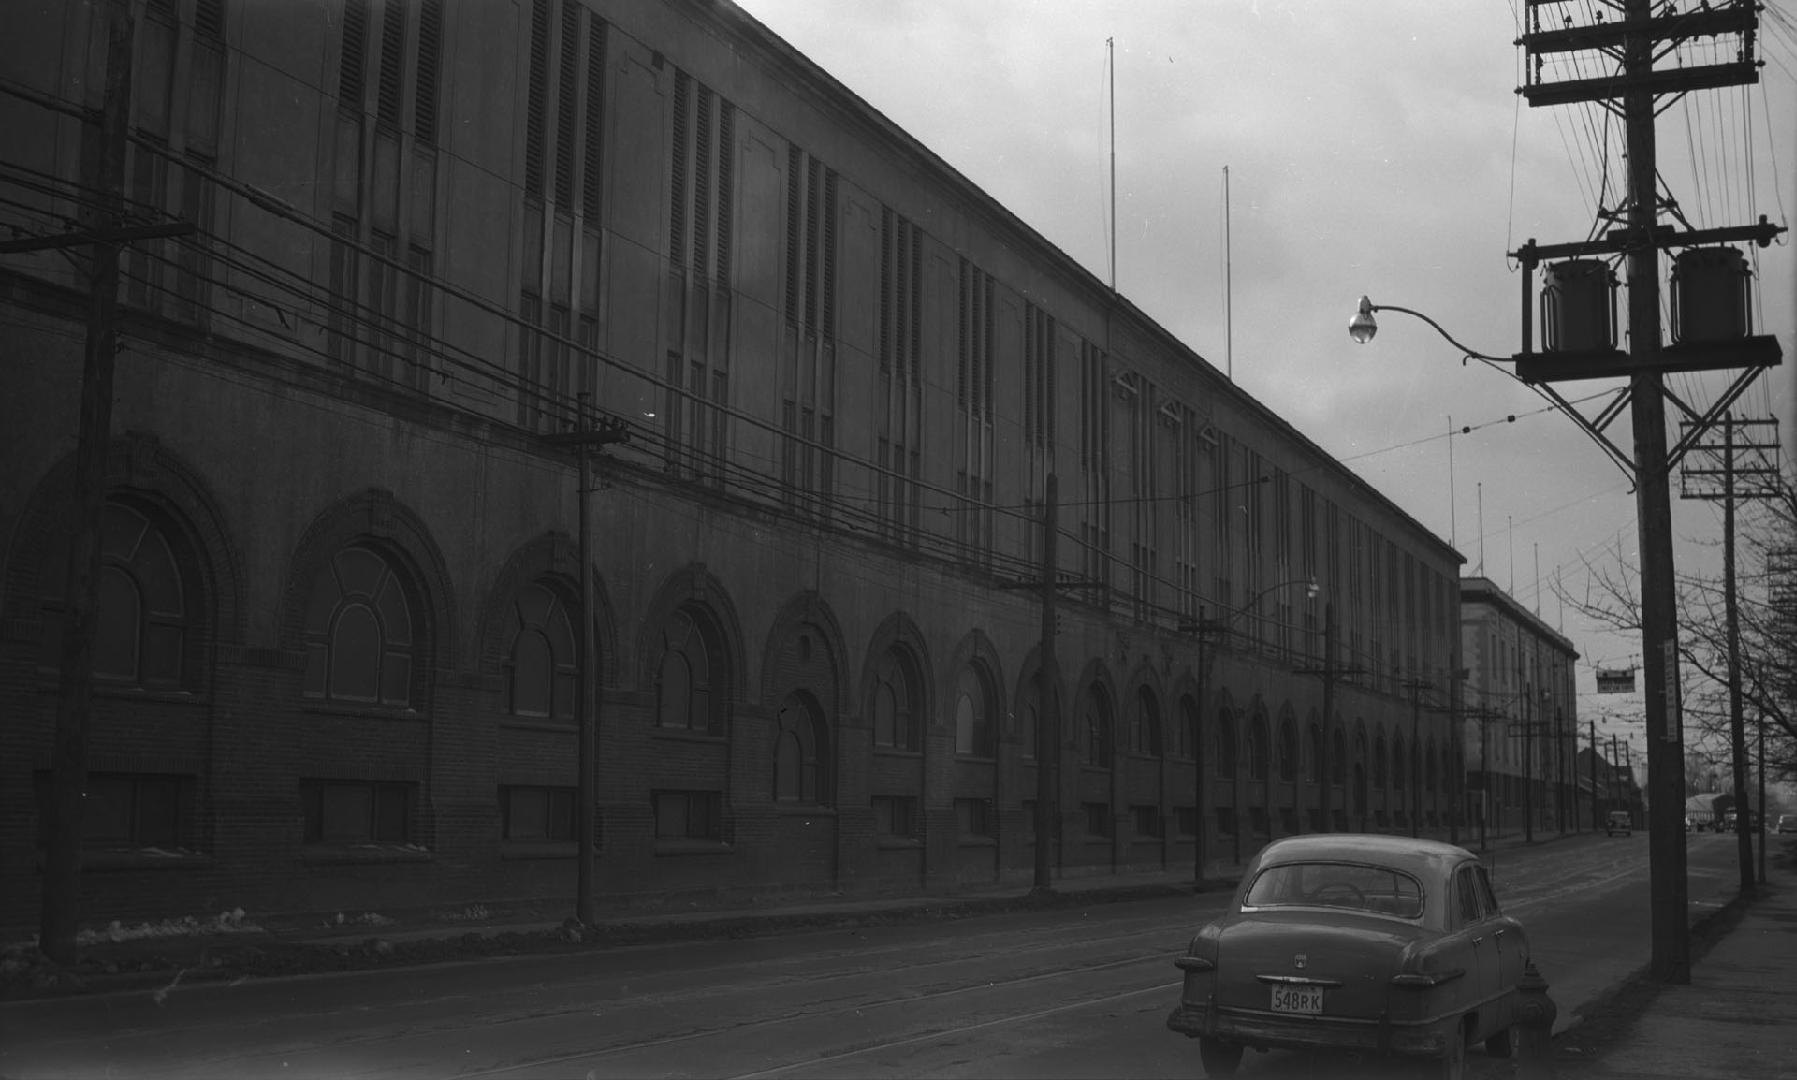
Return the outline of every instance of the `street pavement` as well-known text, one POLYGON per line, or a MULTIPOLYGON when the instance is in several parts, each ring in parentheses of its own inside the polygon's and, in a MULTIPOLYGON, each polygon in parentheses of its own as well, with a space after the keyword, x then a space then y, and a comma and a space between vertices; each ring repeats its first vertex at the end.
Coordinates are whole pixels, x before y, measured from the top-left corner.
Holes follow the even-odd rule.
MULTIPOLYGON (((1643 998, 1641 971, 1624 956, 1584 957, 1549 974, 1558 1011, 1554 1061, 1533 1074, 1560 1077, 1661 1077, 1797 1078, 1797 938, 1797 837, 1774 838, 1768 881, 1749 905, 1735 901, 1736 882, 1708 879, 1691 893, 1694 922, 1728 928, 1695 960, 1691 985, 1651 990, 1638 1020, 1619 1037, 1604 1039, 1598 1053, 1580 1057, 1580 1020, 1633 990, 1634 1000, 1643 998)), ((790 929, 1004 910, 1027 901, 1027 890, 1014 886, 967 891, 954 897, 917 897, 864 900, 819 899, 718 910, 610 912, 604 921, 610 933, 705 935, 729 926, 731 933, 758 934, 790 929)), ((366 947, 371 939, 392 944, 461 941, 468 936, 553 935, 563 924, 541 919, 500 924, 326 926, 323 920, 282 929, 281 940, 328 948, 366 947)), ((1072 904, 1190 892, 1189 872, 1056 879, 1053 889, 1072 904)), ((159 950, 163 958, 182 953, 195 962, 183 970, 189 984, 230 972, 208 973, 203 958, 211 951, 241 947, 246 935, 233 934, 120 944, 115 956, 159 950)), ((1615 846, 1586 834, 1539 840, 1530 856, 1591 865, 1598 874, 1615 846)), ((90 998, 168 985, 168 970, 113 974, 89 971, 81 988, 90 998)), ((1520 836, 1493 841, 1487 858, 1501 865, 1523 847, 1520 836)), ((1552 893, 1519 896, 1515 906, 1547 905, 1555 898, 1552 893)), ((1224 892, 1233 882, 1207 881, 1206 891, 1224 892)))

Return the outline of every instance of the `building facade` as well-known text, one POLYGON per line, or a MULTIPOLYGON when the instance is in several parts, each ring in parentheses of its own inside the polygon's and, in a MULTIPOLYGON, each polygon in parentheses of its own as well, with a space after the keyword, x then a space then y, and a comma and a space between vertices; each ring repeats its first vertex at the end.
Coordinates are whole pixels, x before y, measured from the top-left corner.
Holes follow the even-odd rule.
POLYGON ((1575 667, 1578 656, 1573 644, 1485 577, 1467 577, 1460 580, 1462 653, 1465 663, 1462 734, 1466 764, 1466 815, 1471 828, 1481 834, 1573 831, 1581 823, 1577 761, 1579 735, 1575 667))
MULTIPOLYGON (((1236 863, 1277 835, 1333 828, 1451 833, 1461 770, 1444 688, 1461 665, 1457 553, 816 66, 728 2, 329 0, 313 5, 131 0, 130 107, 122 182, 126 225, 193 223, 192 235, 130 242, 121 265, 84 830, 84 912, 100 919, 219 909, 340 911, 573 895, 579 678, 589 642, 596 675, 598 889, 624 899, 706 893, 931 891, 1031 877, 1038 761, 1051 762, 1056 874, 1236 863), (602 421, 630 434, 602 452, 590 491, 592 601, 582 601, 576 464, 561 436, 602 421), (1051 476, 1058 609, 1047 681, 1041 608, 1051 476)), ((91 255, 82 247, 0 256, 0 559, 0 923, 30 923, 37 908, 64 623, 91 255)), ((0 40, 3 218, 15 236, 52 237, 102 220, 108 3, 28 6, 0 40)))

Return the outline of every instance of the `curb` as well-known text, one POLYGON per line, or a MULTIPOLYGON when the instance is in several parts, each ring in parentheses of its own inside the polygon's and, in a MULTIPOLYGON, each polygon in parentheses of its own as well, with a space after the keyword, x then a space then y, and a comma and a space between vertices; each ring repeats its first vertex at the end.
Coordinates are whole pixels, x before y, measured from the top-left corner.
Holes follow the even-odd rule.
POLYGON ((160 996, 176 986, 338 974, 471 962, 494 957, 545 954, 680 942, 757 937, 811 931, 964 919, 1021 911, 1054 910, 1090 905, 1192 896, 1191 884, 1146 883, 968 898, 921 899, 889 906, 840 911, 816 910, 688 917, 644 916, 615 920, 589 930, 568 923, 485 933, 473 929, 393 941, 374 933, 361 938, 284 940, 272 934, 242 935, 240 940, 200 943, 198 963, 184 963, 153 953, 140 960, 141 970, 109 972, 39 966, 24 978, 0 984, 0 1001, 11 1002, 150 991, 160 996))

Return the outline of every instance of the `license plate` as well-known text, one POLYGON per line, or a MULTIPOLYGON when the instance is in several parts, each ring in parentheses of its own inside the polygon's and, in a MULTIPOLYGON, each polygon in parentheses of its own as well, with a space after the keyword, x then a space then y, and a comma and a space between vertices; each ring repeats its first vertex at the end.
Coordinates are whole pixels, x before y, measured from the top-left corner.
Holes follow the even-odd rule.
POLYGON ((1323 988, 1312 986, 1274 986, 1271 992, 1271 1007, 1274 1012, 1309 1014, 1321 1014, 1323 1010, 1323 988))

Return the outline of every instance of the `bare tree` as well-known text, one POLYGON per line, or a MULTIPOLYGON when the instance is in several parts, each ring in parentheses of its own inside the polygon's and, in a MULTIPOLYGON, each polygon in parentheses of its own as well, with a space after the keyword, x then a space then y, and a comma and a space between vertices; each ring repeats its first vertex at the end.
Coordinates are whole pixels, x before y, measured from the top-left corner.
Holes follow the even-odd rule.
MULTIPOLYGON (((1744 709, 1749 728, 1765 723, 1767 778, 1797 778, 1797 473, 1781 472, 1772 496, 1738 503, 1736 577, 1740 635, 1739 669, 1744 709)), ((1729 662, 1724 601, 1726 583, 1720 574, 1681 573, 1678 581, 1681 702, 1688 743, 1707 742, 1727 746, 1729 724, 1729 662)), ((1616 633, 1640 635, 1639 569, 1619 538, 1608 560, 1585 559, 1585 591, 1576 593, 1557 577, 1553 587, 1561 602, 1616 633)))

